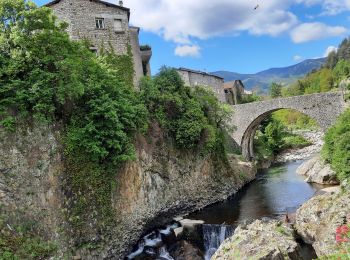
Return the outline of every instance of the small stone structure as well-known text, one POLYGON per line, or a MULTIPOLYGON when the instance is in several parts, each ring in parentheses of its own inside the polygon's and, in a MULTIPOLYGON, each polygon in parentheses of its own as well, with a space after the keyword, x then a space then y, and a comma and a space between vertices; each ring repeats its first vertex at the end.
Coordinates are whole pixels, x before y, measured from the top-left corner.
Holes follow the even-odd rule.
POLYGON ((244 97, 253 94, 249 91, 246 91, 242 81, 240 80, 233 80, 235 81, 226 82, 224 85, 224 89, 226 101, 228 104, 235 105, 242 104, 244 97))
POLYGON ((343 93, 339 92, 327 92, 329 93, 312 94, 308 95, 274 99, 266 101, 256 102, 233 106, 234 112, 231 123, 236 129, 232 134, 232 136, 236 143, 241 146, 243 156, 249 160, 254 156, 253 143, 255 133, 260 123, 274 112, 281 109, 293 109, 307 115, 316 120, 323 131, 327 130, 330 126, 334 124, 338 116, 345 110, 346 106, 344 99, 343 93))
POLYGON ((182 79, 185 83, 185 85, 193 87, 196 86, 204 86, 211 87, 219 101, 224 102, 226 101, 223 87, 224 83, 224 79, 222 78, 205 72, 193 70, 185 68, 179 68, 177 70, 182 79))
POLYGON ((133 56, 133 60, 135 74, 134 81, 137 85, 142 76, 151 74, 149 63, 152 53, 150 49, 141 51, 139 43, 139 28, 135 27, 129 26, 130 13, 130 9, 122 6, 122 0, 118 5, 103 1, 97 0, 54 0, 44 6, 51 7, 59 20, 67 22, 69 26, 67 30, 72 40, 87 39, 91 42, 91 51, 99 53, 103 47, 107 52, 111 47, 116 54, 126 54, 130 45, 133 56))

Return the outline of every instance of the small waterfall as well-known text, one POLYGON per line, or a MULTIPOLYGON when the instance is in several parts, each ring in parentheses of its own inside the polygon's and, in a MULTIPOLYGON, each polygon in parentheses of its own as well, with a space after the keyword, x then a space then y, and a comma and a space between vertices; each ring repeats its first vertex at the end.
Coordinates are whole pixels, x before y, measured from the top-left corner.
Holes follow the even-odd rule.
POLYGON ((221 225, 214 225, 204 224, 203 227, 203 236, 205 252, 205 260, 209 260, 213 256, 225 239, 232 236, 234 231, 234 227, 233 226, 221 225))

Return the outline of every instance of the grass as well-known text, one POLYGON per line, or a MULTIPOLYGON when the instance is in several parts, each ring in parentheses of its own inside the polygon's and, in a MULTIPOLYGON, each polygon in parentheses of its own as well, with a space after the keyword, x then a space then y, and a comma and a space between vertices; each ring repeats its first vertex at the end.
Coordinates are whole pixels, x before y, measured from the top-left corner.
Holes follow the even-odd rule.
POLYGON ((303 136, 292 134, 287 134, 283 139, 283 143, 284 143, 282 148, 283 150, 288 149, 302 148, 308 146, 312 144, 310 141, 306 140, 303 136))

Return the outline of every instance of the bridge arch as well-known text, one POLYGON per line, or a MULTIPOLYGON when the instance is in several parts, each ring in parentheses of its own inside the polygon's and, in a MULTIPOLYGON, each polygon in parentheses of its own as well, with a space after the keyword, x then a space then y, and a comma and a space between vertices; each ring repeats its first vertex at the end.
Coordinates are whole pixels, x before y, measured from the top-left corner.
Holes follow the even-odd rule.
POLYGON ((256 131, 261 122, 274 112, 283 109, 292 109, 300 112, 315 120, 319 125, 323 131, 327 130, 331 125, 335 123, 336 118, 345 110, 345 104, 342 92, 332 92, 328 93, 315 94, 285 98, 274 99, 266 101, 257 102, 239 105, 234 106, 234 112, 231 124, 236 127, 232 135, 233 139, 241 146, 243 156, 250 161, 254 153, 253 150, 253 142, 256 131))

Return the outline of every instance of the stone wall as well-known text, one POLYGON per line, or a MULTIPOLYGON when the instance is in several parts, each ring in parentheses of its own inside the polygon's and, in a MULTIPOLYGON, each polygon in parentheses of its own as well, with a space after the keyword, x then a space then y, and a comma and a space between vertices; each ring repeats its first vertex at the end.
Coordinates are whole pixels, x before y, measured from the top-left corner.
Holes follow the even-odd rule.
POLYGON ((141 78, 144 74, 143 72, 143 68, 141 54, 139 42, 139 28, 137 27, 130 27, 130 43, 133 56, 134 70, 135 75, 134 78, 134 82, 137 86, 141 78))
POLYGON ((185 85, 193 87, 198 85, 211 87, 218 99, 222 102, 226 102, 226 99, 224 89, 224 79, 204 72, 197 71, 181 68, 177 70, 182 79, 185 83, 185 85))
POLYGON ((42 236, 49 240, 54 240, 59 246, 58 258, 62 259, 63 254, 69 250, 73 250, 73 255, 86 259, 123 259, 144 232, 168 221, 178 214, 183 214, 203 207, 207 205, 224 199, 237 191, 246 183, 252 180, 255 176, 255 172, 249 164, 239 164, 236 158, 232 158, 227 162, 219 158, 208 156, 201 156, 195 152, 181 152, 176 149, 163 138, 162 132, 157 126, 153 126, 147 138, 140 136, 136 140, 137 154, 137 160, 126 164, 120 169, 116 169, 116 188, 112 195, 112 203, 115 225, 109 229, 107 233, 101 233, 95 226, 96 220, 92 218, 88 228, 92 231, 83 240, 87 246, 83 247, 71 236, 72 229, 66 220, 69 204, 65 203, 68 197, 72 197, 67 188, 67 177, 70 173, 64 169, 64 158, 61 152, 59 131, 55 131, 48 127, 23 127, 15 133, 8 133, 0 129, 0 185, 1 211, 9 212, 21 223, 34 221, 42 232, 42 236), (79 244, 80 250, 74 250, 79 244))
POLYGON ((134 81, 136 86, 143 75, 141 56, 139 42, 139 29, 135 27, 129 27, 129 17, 130 13, 129 9, 115 5, 107 4, 98 1, 80 0, 61 0, 56 3, 47 5, 52 9, 59 20, 67 22, 69 26, 68 28, 68 32, 73 40, 87 39, 92 43, 91 50, 98 52, 103 48, 107 51, 112 47, 116 54, 127 54, 128 46, 131 46, 133 57, 135 74, 134 81), (96 29, 96 18, 104 18, 105 29, 96 29), (116 29, 114 25, 115 20, 121 20, 122 24, 122 29, 116 29))
POLYGON ((87 39, 91 41, 94 46, 99 50, 102 45, 107 51, 112 46, 116 53, 125 54, 127 53, 127 47, 129 43, 129 37, 130 35, 128 21, 128 11, 117 7, 108 6, 94 1, 82 0, 62 0, 51 6, 55 14, 59 19, 68 23, 69 25, 68 31, 72 39, 76 40, 81 39, 87 39), (104 18, 105 25, 105 29, 97 29, 96 27, 95 18, 104 18), (123 30, 117 32, 114 28, 114 19, 118 19, 122 21, 122 26, 123 30))

